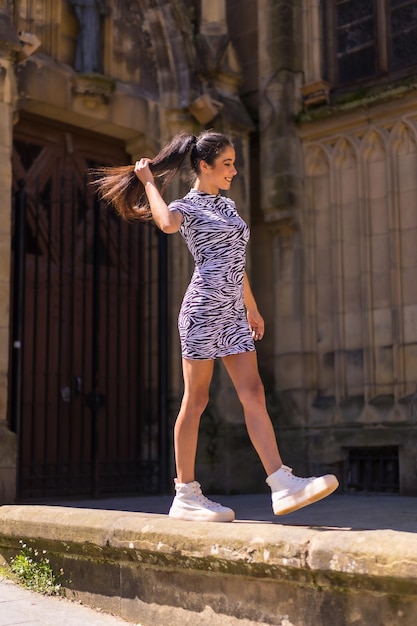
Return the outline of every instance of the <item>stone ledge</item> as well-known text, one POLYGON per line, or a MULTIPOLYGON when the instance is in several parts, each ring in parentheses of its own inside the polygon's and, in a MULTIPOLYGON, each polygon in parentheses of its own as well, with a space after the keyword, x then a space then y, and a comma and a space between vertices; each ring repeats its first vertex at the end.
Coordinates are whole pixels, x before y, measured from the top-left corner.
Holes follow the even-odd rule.
POLYGON ((103 75, 79 75, 70 66, 57 64, 54 60, 38 52, 18 66, 16 72, 19 94, 18 111, 26 112, 124 141, 131 141, 150 131, 150 140, 158 134, 151 131, 159 125, 155 124, 159 114, 159 105, 152 101, 134 85, 117 81, 103 75))
POLYGON ((162 515, 48 506, 15 505, 0 507, 0 552, 6 558, 17 552, 20 540, 47 551, 53 565, 64 569, 69 595, 144 625, 165 626, 168 611, 170 624, 207 624, 207 611, 214 613, 209 624, 253 623, 301 626, 336 624, 340 626, 355 624, 382 623, 386 626, 401 624, 414 626, 417 607, 417 535, 389 530, 360 531, 242 522, 227 524, 189 523, 170 519, 162 515))

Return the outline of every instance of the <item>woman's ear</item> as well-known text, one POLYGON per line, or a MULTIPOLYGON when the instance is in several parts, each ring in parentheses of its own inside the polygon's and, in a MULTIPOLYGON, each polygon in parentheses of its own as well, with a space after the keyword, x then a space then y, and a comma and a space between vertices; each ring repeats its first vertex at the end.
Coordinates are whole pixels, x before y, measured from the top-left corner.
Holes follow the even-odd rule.
POLYGON ((200 172, 204 173, 208 171, 210 167, 204 160, 201 160, 199 164, 200 172))

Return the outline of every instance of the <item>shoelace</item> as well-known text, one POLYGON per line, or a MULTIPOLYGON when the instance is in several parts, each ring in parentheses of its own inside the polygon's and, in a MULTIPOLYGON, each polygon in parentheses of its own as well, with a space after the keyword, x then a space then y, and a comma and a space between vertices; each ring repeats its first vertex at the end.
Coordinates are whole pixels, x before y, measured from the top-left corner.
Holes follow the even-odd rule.
POLYGON ((205 506, 205 507, 213 509, 214 508, 221 508, 221 504, 212 501, 202 494, 201 490, 196 484, 194 487, 194 495, 198 498, 199 502, 205 506))
POLYGON ((293 472, 292 468, 285 466, 284 466, 290 475, 290 478, 295 481, 302 482, 309 482, 315 478, 316 477, 307 477, 309 478, 295 476, 293 473, 293 472))

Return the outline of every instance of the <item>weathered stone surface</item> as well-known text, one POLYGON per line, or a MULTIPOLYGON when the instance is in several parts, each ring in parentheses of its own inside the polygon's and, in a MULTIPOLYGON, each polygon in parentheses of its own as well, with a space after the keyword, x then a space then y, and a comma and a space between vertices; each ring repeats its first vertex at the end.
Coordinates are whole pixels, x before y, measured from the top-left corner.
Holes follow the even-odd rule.
MULTIPOLYGON (((349 474, 348 449, 357 446, 398 446, 401 492, 417 493, 415 453, 417 437, 415 402, 415 374, 417 367, 417 248, 414 244, 417 224, 416 90, 412 82, 397 89, 384 84, 375 92, 339 105, 301 114, 301 86, 322 78, 324 37, 321 9, 325 5, 316 0, 283 0, 187 2, 116 2, 106 19, 103 66, 116 90, 93 87, 81 89, 73 67, 77 27, 67 3, 20 3, 11 14, 12 2, 0 0, 0 186, 3 207, 0 213, 0 420, 6 416, 7 400, 11 210, 11 148, 17 98, 19 110, 127 141, 127 150, 136 157, 156 152, 163 139, 182 129, 198 131, 186 107, 205 88, 223 89, 224 108, 215 121, 219 129, 232 132, 242 159, 232 193, 243 216, 251 223, 253 236, 247 263, 260 309, 266 320, 267 335, 258 349, 264 377, 275 405, 289 398, 279 416, 280 447, 286 462, 305 464, 304 471, 336 463, 342 480, 349 474), (16 31, 30 26, 42 40, 41 51, 21 64, 12 65, 20 45, 16 31), (202 83, 196 72, 196 43, 203 35, 213 37, 210 71, 202 83), (250 126, 241 98, 258 128, 248 144, 247 135, 250 126), (201 5, 201 24, 192 8, 201 5)), ((243 430, 230 428, 225 439, 223 427, 243 419, 233 391, 224 379, 212 390, 218 405, 213 421, 207 420, 201 442, 205 484, 212 480, 226 490, 259 488, 262 471, 243 430)), ((170 256, 170 398, 174 417, 182 388, 176 318, 191 266, 185 249, 172 240, 170 256)), ((14 486, 13 470, 7 469, 7 480, 14 486)))
POLYGON ((243 523, 223 524, 191 523, 176 521, 161 515, 41 506, 5 506, 0 509, 0 553, 5 557, 18 551, 20 540, 48 551, 52 563, 64 569, 69 594, 90 604, 104 608, 132 621, 139 619, 145 625, 165 625, 169 613, 169 624, 212 624, 216 625, 260 623, 278 625, 309 626, 332 623, 341 626, 355 626, 359 624, 382 623, 386 626, 401 624, 412 626, 417 608, 417 536, 412 533, 390 531, 358 531, 243 523))
POLYGON ((7 53, 15 53, 19 51, 21 47, 17 32, 13 26, 8 10, 0 5, 0 49, 7 53))

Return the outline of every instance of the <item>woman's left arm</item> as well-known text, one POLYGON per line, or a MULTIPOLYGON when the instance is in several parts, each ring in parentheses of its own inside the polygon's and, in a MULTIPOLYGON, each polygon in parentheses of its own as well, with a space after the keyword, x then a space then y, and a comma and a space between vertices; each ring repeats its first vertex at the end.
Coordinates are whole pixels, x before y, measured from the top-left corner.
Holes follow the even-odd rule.
POLYGON ((264 321, 258 309, 249 281, 246 271, 244 272, 244 303, 247 310, 247 317, 250 328, 252 332, 252 337, 256 340, 262 339, 264 332, 264 321))

